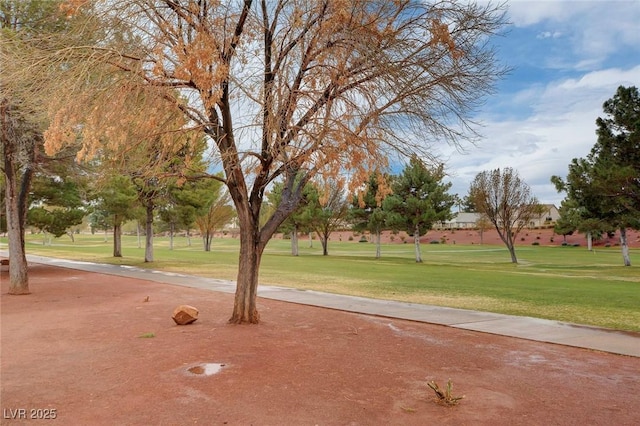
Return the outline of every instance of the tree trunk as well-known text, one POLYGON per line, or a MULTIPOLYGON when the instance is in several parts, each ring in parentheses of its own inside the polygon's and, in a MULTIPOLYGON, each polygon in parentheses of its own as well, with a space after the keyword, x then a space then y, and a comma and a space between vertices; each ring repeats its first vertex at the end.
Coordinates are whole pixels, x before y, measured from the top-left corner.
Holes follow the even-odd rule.
POLYGON ((376 236, 376 254, 375 258, 377 259, 381 258, 381 232, 380 230, 376 230, 375 232, 376 236))
POLYGON ((170 239, 169 250, 173 250, 174 248, 174 229, 175 227, 173 222, 171 222, 170 225, 170 239))
POLYGON ((587 245, 588 251, 592 251, 592 243, 593 239, 592 234, 593 233, 589 232, 587 234, 587 245))
POLYGON ((26 257, 24 236, 27 208, 27 199, 33 174, 33 169, 31 165, 35 156, 35 151, 28 154, 30 163, 25 169, 20 180, 18 169, 18 148, 11 130, 10 119, 7 105, 4 101, 0 106, 0 113, 2 120, 2 130, 1 139, 4 149, 5 198, 7 221, 7 230, 9 254, 9 294, 16 295, 29 294, 28 267, 26 257))
POLYGON ((139 220, 136 220, 136 224, 137 242, 137 247, 138 249, 141 248, 141 238, 140 225, 139 220))
POLYGON ((517 264, 518 262, 516 255, 515 248, 515 242, 516 236, 510 228, 507 232, 507 245, 511 258, 511 262, 517 264))
POLYGON ((113 257, 122 257, 121 244, 121 221, 117 215, 114 219, 113 238, 113 257))
POLYGON ((146 206, 145 236, 145 263, 153 262, 154 258, 153 247, 153 214, 154 206, 153 202, 149 201, 146 206))
POLYGON ((257 309, 257 293, 260 264, 263 252, 268 242, 277 229, 299 204, 304 183, 292 192, 284 191, 287 196, 264 225, 260 226, 260 209, 262 202, 260 195, 261 191, 254 191, 249 200, 245 195, 244 180, 239 180, 233 185, 228 185, 236 209, 240 231, 240 244, 239 263, 233 313, 228 322, 236 324, 246 323, 255 324, 259 323, 259 315, 257 309))
POLYGON ((631 262, 629 252, 629 248, 627 240, 626 232, 626 228, 622 227, 620 229, 620 238, 622 255, 623 255, 624 266, 631 266, 631 262))
POLYGON ((205 252, 209 252, 211 248, 211 244, 212 236, 210 231, 205 231, 202 236, 203 240, 203 247, 205 252))
POLYGON ((421 256, 420 239, 419 230, 418 226, 416 226, 414 232, 414 239, 415 255, 416 263, 422 263, 423 261, 421 256))
POLYGON ((312 236, 313 232, 311 230, 308 234, 309 240, 309 248, 313 248, 313 234, 312 236))
POLYGON ((5 188, 6 202, 7 230, 9 254, 9 279, 10 281, 9 294, 16 295, 30 294, 29 288, 28 271, 25 251, 24 234, 24 223, 21 219, 19 199, 14 165, 10 164, 9 154, 5 152, 5 188))
POLYGON ((514 242, 515 236, 509 228, 503 232, 500 228, 496 226, 495 230, 496 229, 500 238, 505 244, 509 251, 512 263, 518 263, 515 250, 514 242))
POLYGON ((291 254, 294 256, 298 256, 299 254, 298 239, 297 227, 294 226, 294 228, 291 233, 291 254))
POLYGON ((324 232, 320 237, 323 250, 323 256, 328 256, 328 242, 329 236, 327 232, 324 232))
POLYGON ((517 264, 518 262, 516 255, 515 247, 515 243, 516 235, 514 235, 513 231, 509 230, 508 229, 507 236, 508 234, 507 241, 507 247, 508 247, 511 258, 511 262, 517 264))
POLYGON ((240 248, 238 277, 234 303, 234 310, 229 322, 235 324, 248 323, 255 324, 259 323, 259 315, 256 304, 259 270, 261 258, 264 249, 261 245, 258 235, 251 226, 240 226, 240 248))

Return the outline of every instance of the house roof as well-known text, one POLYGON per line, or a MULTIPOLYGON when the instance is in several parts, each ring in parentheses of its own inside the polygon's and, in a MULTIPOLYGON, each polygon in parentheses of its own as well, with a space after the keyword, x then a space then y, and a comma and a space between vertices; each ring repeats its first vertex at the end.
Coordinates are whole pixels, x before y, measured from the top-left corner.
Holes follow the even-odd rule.
POLYGON ((458 212, 450 222, 453 223, 474 223, 479 219, 481 215, 477 213, 458 212))

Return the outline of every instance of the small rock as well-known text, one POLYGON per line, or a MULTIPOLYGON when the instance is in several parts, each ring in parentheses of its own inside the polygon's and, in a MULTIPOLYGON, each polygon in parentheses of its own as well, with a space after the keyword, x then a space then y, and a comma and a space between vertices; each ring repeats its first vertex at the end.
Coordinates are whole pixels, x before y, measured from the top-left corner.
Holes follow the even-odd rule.
POLYGON ((199 312, 197 308, 187 305, 180 305, 174 310, 172 318, 178 325, 186 325, 194 322, 197 320, 199 312))

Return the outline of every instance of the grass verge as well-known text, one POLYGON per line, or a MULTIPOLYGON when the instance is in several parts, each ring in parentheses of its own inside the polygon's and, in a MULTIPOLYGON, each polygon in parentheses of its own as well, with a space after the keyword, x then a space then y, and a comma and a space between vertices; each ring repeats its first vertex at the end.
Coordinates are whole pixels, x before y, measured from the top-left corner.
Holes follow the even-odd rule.
MULTIPOLYGON (((374 259, 375 245, 350 242, 329 242, 329 256, 323 256, 319 241, 311 248, 308 241, 300 241, 300 257, 291 257, 289 241, 276 239, 269 244, 263 258, 260 277, 261 283, 351 295, 536 317, 631 331, 640 331, 640 275, 635 267, 623 267, 619 248, 606 248, 590 252, 580 247, 556 247, 534 246, 517 248, 519 264, 511 264, 506 248, 498 246, 422 245, 424 263, 417 264, 413 259, 413 247, 408 244, 391 244, 382 246, 382 259, 374 259)), ((73 243, 66 237, 56 240, 50 245, 43 245, 41 236, 27 235, 27 252, 31 254, 103 263, 124 264, 145 268, 234 280, 237 272, 238 240, 229 238, 214 240, 211 252, 204 252, 199 240, 193 239, 190 247, 184 238, 175 240, 173 250, 169 250, 168 239, 156 238, 154 244, 154 263, 144 263, 144 248, 138 248, 136 237, 124 236, 123 241, 123 258, 112 258, 111 240, 105 241, 103 236, 79 235, 73 243)), ((639 250, 632 250, 632 259, 638 257, 639 250)))

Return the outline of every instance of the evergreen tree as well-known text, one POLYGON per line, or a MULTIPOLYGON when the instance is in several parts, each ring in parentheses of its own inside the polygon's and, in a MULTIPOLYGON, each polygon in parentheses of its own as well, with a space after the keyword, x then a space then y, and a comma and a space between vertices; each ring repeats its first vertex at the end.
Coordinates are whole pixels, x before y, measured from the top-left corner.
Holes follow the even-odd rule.
POLYGON ((392 185, 393 194, 387 197, 383 204, 384 210, 388 212, 388 222, 392 228, 406 230, 408 234, 414 236, 415 254, 416 262, 422 262, 420 247, 420 237, 426 234, 435 222, 447 220, 452 217, 451 209, 455 202, 456 197, 448 192, 452 183, 443 183, 444 173, 444 167, 440 165, 434 169, 428 169, 419 158, 413 156, 401 175, 394 179, 392 185))
POLYGON ((627 228, 640 229, 640 96, 636 87, 627 87, 620 86, 613 98, 606 101, 603 106, 606 117, 597 119, 597 141, 586 158, 573 159, 569 166, 569 171, 566 181, 556 175, 551 178, 558 191, 566 191, 568 199, 582 209, 581 220, 582 226, 607 232, 613 229, 619 229, 624 266, 631 266, 626 235, 627 228))
MULTIPOLYGON (((1 180, 4 200, 3 218, 0 223, 5 223, 8 237, 10 265, 9 270, 9 294, 29 294, 29 288, 24 236, 28 210, 31 205, 32 184, 37 174, 46 175, 51 158, 43 153, 43 133, 47 125, 45 105, 52 95, 51 91, 43 88, 56 80, 51 77, 51 66, 42 62, 40 54, 53 47, 52 36, 69 38, 69 29, 80 15, 65 9, 65 2, 58 0, 0 0, 0 59, 2 77, 0 83, 0 156, 3 160, 0 166, 3 176, 1 180), (38 65, 34 65, 28 58, 38 58, 38 65)), ((32 220, 36 220, 36 216, 52 224, 66 222, 68 218, 59 217, 53 221, 50 212, 39 211, 31 214, 32 220)), ((54 156, 59 158, 67 156, 64 152, 54 156)))
POLYGON ((129 177, 117 174, 106 178, 105 182, 98 189, 95 195, 95 201, 94 208, 109 217, 109 221, 113 229, 113 257, 122 257, 122 246, 121 242, 122 224, 127 220, 134 219, 137 215, 139 207, 137 204, 137 193, 129 177))
POLYGON ((554 225, 554 233, 563 236, 565 243, 566 241, 566 236, 571 235, 578 229, 581 218, 581 212, 579 207, 573 202, 570 200, 566 199, 561 202, 559 210, 560 217, 559 217, 554 225))
MULTIPOLYGON (((84 179, 78 176, 59 174, 55 176, 37 176, 34 181, 30 197, 32 206, 27 213, 27 223, 57 238, 65 234, 70 227, 80 224, 87 213, 85 200, 83 195, 86 191, 84 179)), ((70 168, 58 169, 62 172, 70 170, 70 168)), ((70 234, 72 240, 74 235, 70 234)))

